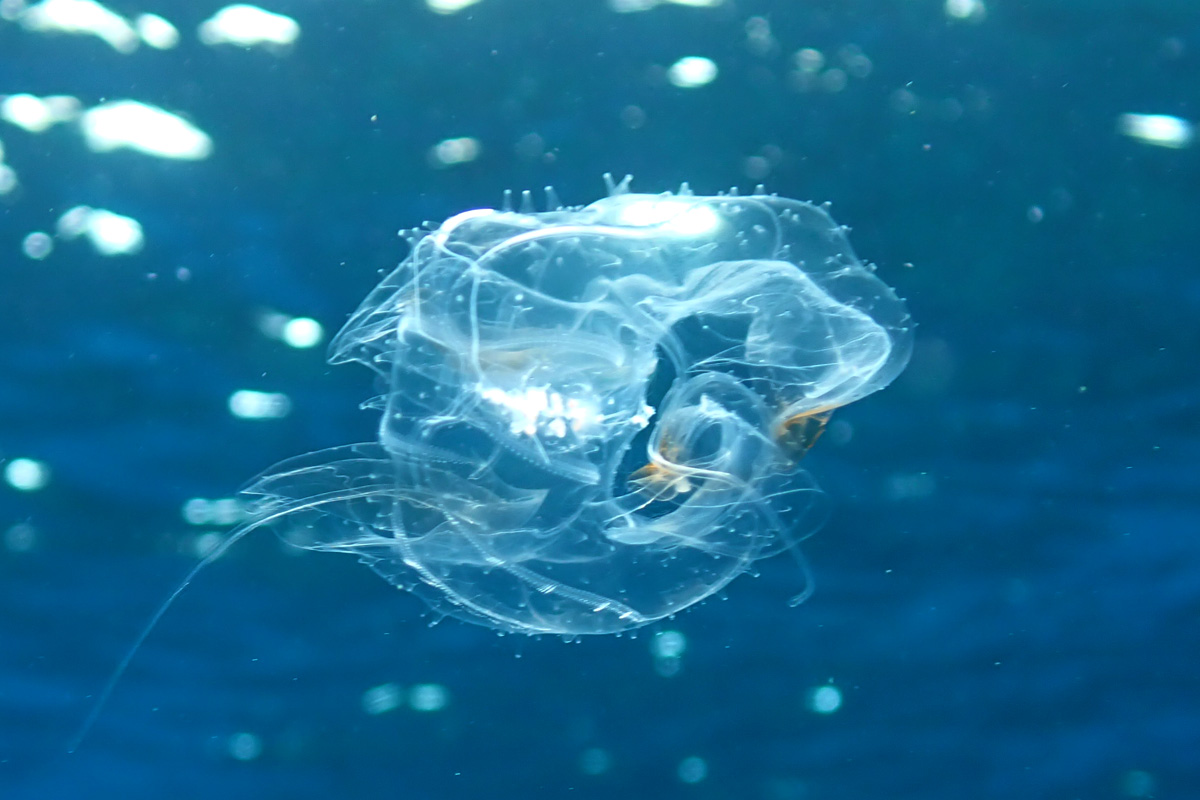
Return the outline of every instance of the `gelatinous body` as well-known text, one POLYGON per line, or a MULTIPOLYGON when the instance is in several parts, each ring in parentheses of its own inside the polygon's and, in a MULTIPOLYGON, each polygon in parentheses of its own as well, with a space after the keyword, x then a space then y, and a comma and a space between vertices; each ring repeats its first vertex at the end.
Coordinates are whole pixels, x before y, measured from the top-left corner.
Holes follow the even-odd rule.
POLYGON ((821 207, 767 195, 706 197, 626 193, 623 186, 593 205, 538 213, 483 209, 458 214, 431 232, 413 236, 412 254, 372 292, 332 344, 332 362, 358 361, 376 371, 387 390, 374 404, 382 410, 378 441, 315 453, 277 465, 247 490, 260 498, 258 516, 236 537, 265 524, 304 548, 353 553, 392 584, 418 594, 438 611, 508 632, 578 635, 620 632, 668 616, 714 593, 761 558, 787 548, 810 532, 816 489, 795 462, 816 439, 831 411, 886 386, 908 361, 911 325, 902 301, 853 254, 844 232, 821 207))
POLYGON ((331 362, 358 361, 377 372, 386 391, 369 405, 382 411, 377 441, 326 450, 283 462, 257 478, 245 492, 256 499, 254 515, 193 569, 157 610, 110 677, 69 746, 72 752, 86 736, 143 640, 195 575, 247 534, 266 526, 301 548, 354 554, 392 584, 418 594, 437 611, 509 633, 578 635, 622 632, 667 617, 715 593, 762 558, 792 547, 819 523, 811 512, 819 492, 796 463, 816 441, 833 410, 886 386, 909 360, 912 326, 902 301, 852 253, 846 234, 820 206, 774 197, 628 194, 627 180, 593 205, 543 212, 478 209, 454 216, 432 232, 413 233, 411 255, 371 293, 333 342, 331 362))

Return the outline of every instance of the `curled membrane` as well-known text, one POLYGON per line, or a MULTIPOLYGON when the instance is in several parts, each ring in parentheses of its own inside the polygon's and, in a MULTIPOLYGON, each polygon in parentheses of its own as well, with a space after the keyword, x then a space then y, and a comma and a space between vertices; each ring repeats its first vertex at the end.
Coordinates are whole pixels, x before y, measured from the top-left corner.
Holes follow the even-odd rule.
POLYGON ((261 498, 259 515, 241 533, 268 524, 287 539, 310 549, 353 553, 395 586, 415 592, 441 612, 506 631, 574 635, 619 632, 668 616, 714 593, 765 556, 779 552, 811 532, 816 488, 795 463, 817 436, 832 410, 886 386, 908 361, 911 323, 901 300, 854 256, 843 230, 818 206, 777 197, 627 194, 624 183, 595 204, 540 213, 479 209, 456 215, 431 232, 414 235, 411 255, 373 291, 332 343, 332 362, 358 361, 379 373, 387 391, 372 404, 382 410, 378 441, 324 451, 281 463, 248 489, 261 498))

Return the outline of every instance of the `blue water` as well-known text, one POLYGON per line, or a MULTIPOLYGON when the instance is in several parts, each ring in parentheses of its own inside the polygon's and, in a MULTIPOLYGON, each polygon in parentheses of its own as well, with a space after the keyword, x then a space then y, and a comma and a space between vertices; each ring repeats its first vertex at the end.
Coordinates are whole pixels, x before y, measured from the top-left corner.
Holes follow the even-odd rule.
POLYGON ((1135 111, 1194 119, 1200 12, 1181 2, 990 4, 980 19, 950 20, 941 2, 751 2, 618 13, 601 2, 485 0, 457 14, 437 15, 420 3, 271 4, 300 23, 301 36, 286 52, 200 45, 195 27, 218 9, 176 2, 112 8, 126 16, 153 10, 180 28, 179 47, 122 54, 95 37, 42 34, 0 19, 0 94, 75 95, 84 108, 126 97, 182 114, 213 138, 208 159, 174 162, 130 151, 90 152, 70 121, 38 134, 0 120, 0 143, 20 186, 0 198, 0 460, 33 459, 50 471, 40 491, 0 484, 0 798, 521 798, 1200 798, 1200 624, 1200 370, 1200 285, 1194 217, 1200 186, 1195 147, 1159 148, 1117 133, 1118 116, 1135 111), (553 186, 572 205, 601 197, 603 172, 632 173, 639 192, 691 185, 703 195, 742 185, 832 204, 858 250, 905 299, 918 326, 912 363, 889 389, 839 411, 804 462, 833 506, 828 524, 802 544, 817 586, 805 605, 788 608, 798 577, 790 559, 767 559, 716 597, 630 637, 530 638, 444 620, 345 557, 290 549, 268 534, 244 540, 189 588, 146 642, 92 732, 73 756, 64 748, 108 674, 155 607, 195 562, 199 537, 229 529, 185 520, 187 500, 225 498, 280 458, 377 436, 376 413, 357 408, 374 390, 366 370, 326 365, 322 348, 294 349, 262 333, 264 313, 315 318, 329 338, 407 249, 396 230, 502 201, 503 190, 553 186), (22 254, 23 240, 82 203, 139 220, 146 240, 140 253, 104 258, 83 240, 58 238, 44 261, 22 254), (292 410, 280 419, 236 419, 227 400, 242 389, 286 394, 292 410), (707 56, 720 70, 709 85, 674 87, 667 70, 683 56, 707 56), (457 136, 478 141, 474 160, 434 167, 429 149, 457 136), (824 54, 815 88, 791 73, 801 47, 824 54))

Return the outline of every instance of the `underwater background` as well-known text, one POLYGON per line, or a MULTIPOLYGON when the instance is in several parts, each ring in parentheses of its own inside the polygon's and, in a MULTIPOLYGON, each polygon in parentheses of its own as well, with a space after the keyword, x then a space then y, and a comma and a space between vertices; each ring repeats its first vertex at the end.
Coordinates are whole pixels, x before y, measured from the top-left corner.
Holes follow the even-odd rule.
POLYGON ((392 0, 281 0, 223 11, 217 2, 0 1, 0 758, 0 798, 617 798, 1200 798, 1200 234, 1195 224, 1200 175, 1193 133, 1200 69, 1200 7, 1183 0, 392 0), (325 363, 326 343, 407 247, 396 230, 503 203, 503 191, 553 187, 568 205, 605 195, 603 173, 632 174, 634 191, 754 189, 824 203, 918 321, 912 363, 890 388, 838 412, 805 462, 832 506, 828 523, 801 546, 816 578, 812 598, 788 607, 802 580, 791 558, 765 560, 714 598, 632 635, 577 639, 507 635, 439 616, 346 557, 289 548, 267 532, 249 537, 199 576, 150 635, 84 743, 70 756, 66 747, 107 677, 157 605, 243 513, 234 496, 257 472, 293 454, 374 438, 377 416, 358 407, 374 391, 368 370, 325 363))

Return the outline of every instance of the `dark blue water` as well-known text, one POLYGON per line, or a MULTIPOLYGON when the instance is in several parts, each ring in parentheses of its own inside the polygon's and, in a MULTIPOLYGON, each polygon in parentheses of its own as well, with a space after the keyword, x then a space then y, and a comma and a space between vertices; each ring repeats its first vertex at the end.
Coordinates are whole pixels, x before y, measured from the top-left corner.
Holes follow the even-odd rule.
POLYGON ((125 97, 181 113, 213 137, 210 158, 178 163, 128 151, 91 153, 71 122, 37 134, 0 121, 4 158, 21 183, 0 199, 0 460, 35 459, 50 471, 40 491, 0 490, 0 798, 518 798, 1200 798, 1200 472, 1200 270, 1194 221, 1200 175, 1195 148, 1158 148, 1118 134, 1117 117, 1130 111, 1196 118, 1200 12, 1182 1, 994 3, 976 21, 950 20, 940 2, 744 2, 619 14, 598 0, 486 0, 456 15, 436 15, 420 3, 274 3, 303 29, 288 53, 199 44, 195 27, 219 8, 174 2, 112 6, 126 16, 154 10, 180 27, 178 48, 121 55, 95 37, 43 35, 0 20, 0 94, 75 95, 85 107, 125 97), (195 562, 195 537, 225 528, 189 524, 180 513, 188 499, 229 497, 260 469, 294 454, 374 437, 375 414, 357 410, 373 388, 365 369, 327 366, 322 349, 294 349, 261 333, 264 312, 316 318, 331 336, 372 286, 406 254, 396 230, 501 201, 502 190, 554 186, 568 204, 598 199, 604 172, 633 173, 639 191, 671 189, 686 179, 702 194, 762 182, 781 195, 830 202, 858 249, 905 298, 919 324, 914 361, 892 388, 841 411, 805 463, 831 499, 831 521, 803 545, 818 586, 803 607, 787 608, 799 579, 789 559, 773 559, 714 599, 630 638, 522 638, 437 617, 348 558, 293 550, 268 535, 249 538, 199 578, 151 636, 84 745, 69 757, 64 747, 107 675, 157 604, 195 562), (139 254, 102 258, 84 240, 60 241, 44 261, 22 255, 22 241, 80 203, 138 219, 146 236, 139 254), (283 419, 237 420, 226 403, 238 389, 286 393, 293 408, 283 419), (794 52, 809 46, 847 75, 806 92, 792 76, 794 52), (720 72, 709 86, 679 89, 665 77, 670 64, 693 54, 713 59, 720 72), (429 148, 468 135, 482 148, 473 162, 435 168, 429 148), (364 694, 390 685, 405 702, 380 714, 364 711, 364 694), (683 634, 687 649, 671 664, 654 656, 665 631, 683 634), (810 701, 816 688, 835 687, 840 707, 818 714, 810 701), (419 707, 423 684, 446 701, 434 711, 419 707))

